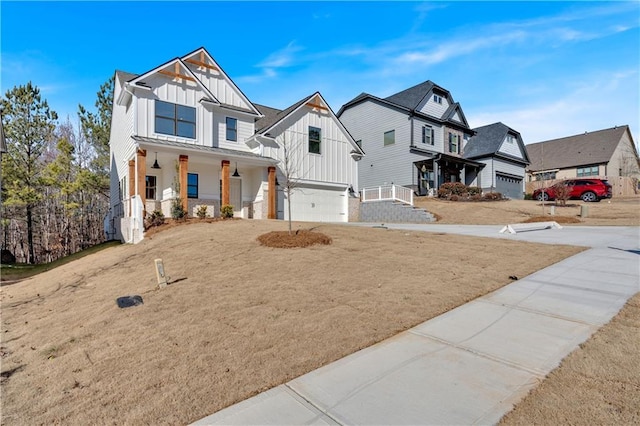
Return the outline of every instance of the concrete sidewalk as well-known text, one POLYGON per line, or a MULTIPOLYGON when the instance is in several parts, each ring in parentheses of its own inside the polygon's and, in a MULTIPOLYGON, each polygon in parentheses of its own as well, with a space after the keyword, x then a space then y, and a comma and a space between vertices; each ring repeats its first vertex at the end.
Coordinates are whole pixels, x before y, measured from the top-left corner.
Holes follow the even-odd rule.
POLYGON ((630 297, 640 290, 640 229, 635 227, 569 227, 511 235, 497 234, 501 227, 429 225, 394 225, 389 228, 443 232, 559 244, 587 245, 591 249, 544 269, 400 334, 200 420, 196 424, 475 424, 495 423, 581 343, 616 314, 630 297))

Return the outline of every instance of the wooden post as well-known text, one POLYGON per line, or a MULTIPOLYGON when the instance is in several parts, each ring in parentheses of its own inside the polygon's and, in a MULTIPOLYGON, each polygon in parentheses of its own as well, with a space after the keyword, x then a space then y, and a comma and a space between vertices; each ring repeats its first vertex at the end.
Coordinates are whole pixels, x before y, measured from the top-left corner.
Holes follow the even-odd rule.
POLYGON ((146 210, 146 154, 146 150, 139 149, 137 152, 137 173, 138 189, 139 195, 141 199, 143 207, 146 210))
POLYGON ((222 166, 221 176, 222 186, 221 203, 221 207, 229 204, 229 183, 230 179, 229 174, 229 166, 230 162, 227 160, 222 160, 221 166, 222 166))
POLYGON ((188 156, 184 155, 179 155, 179 177, 180 195, 183 209, 187 213, 188 205, 187 180, 188 166, 188 156))
POLYGON ((276 168, 271 165, 268 169, 268 210, 267 219, 276 219, 276 208, 277 190, 275 182, 276 180, 276 168))

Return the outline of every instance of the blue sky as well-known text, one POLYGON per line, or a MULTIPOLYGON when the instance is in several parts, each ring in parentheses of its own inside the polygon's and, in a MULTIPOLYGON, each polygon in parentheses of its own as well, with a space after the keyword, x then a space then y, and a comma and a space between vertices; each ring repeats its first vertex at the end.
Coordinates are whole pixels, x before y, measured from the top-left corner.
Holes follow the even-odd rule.
POLYGON ((383 98, 429 79, 449 90, 459 103, 472 127, 500 121, 520 131, 527 144, 628 123, 638 144, 640 122, 640 2, 251 2, 0 2, 1 36, 1 93, 31 80, 63 119, 69 114, 75 122, 78 104, 93 108, 99 86, 117 69, 139 74, 203 45, 252 101, 282 109, 319 89, 336 113, 344 103, 364 91, 383 98))

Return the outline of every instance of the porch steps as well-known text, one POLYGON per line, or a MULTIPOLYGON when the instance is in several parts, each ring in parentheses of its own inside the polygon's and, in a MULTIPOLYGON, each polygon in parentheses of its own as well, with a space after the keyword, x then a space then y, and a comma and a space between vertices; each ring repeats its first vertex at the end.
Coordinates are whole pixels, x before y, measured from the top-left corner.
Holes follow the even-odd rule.
POLYGON ((374 201, 361 203, 360 208, 360 222, 367 222, 394 223, 430 223, 435 221, 434 216, 426 210, 422 208, 412 206, 398 202, 390 201, 374 201))

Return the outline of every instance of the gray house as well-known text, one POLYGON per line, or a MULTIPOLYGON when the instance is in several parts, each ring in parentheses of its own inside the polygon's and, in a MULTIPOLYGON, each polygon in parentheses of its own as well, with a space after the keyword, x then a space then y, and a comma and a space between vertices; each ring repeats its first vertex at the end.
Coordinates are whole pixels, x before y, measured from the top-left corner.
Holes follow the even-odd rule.
POLYGON ((478 185, 486 192, 494 191, 514 199, 522 199, 524 192, 525 171, 526 167, 530 162, 520 133, 502 123, 500 122, 472 129, 476 133, 464 147, 463 158, 476 161, 485 165, 478 180, 478 185))
POLYGON ((478 178, 485 163, 464 157, 464 148, 474 133, 470 128, 459 103, 455 102, 450 92, 429 80, 385 98, 363 93, 342 106, 337 115, 350 133, 367 155, 359 165, 358 177, 360 188, 373 187, 392 183, 411 188, 420 195, 431 193, 445 182, 462 182, 468 185, 479 185, 478 178))

